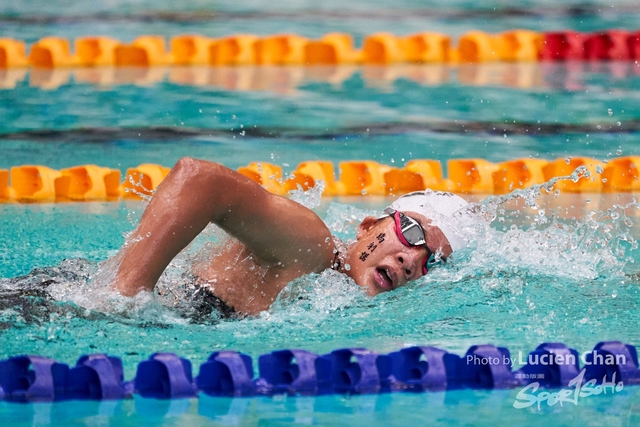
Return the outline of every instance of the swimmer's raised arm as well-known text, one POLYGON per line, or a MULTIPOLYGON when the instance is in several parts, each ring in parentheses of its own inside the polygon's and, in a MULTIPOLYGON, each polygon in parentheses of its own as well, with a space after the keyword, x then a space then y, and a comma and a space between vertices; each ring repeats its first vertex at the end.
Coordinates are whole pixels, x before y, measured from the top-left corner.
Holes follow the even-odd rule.
POLYGON ((174 257, 184 248, 211 222, 216 224, 243 243, 264 265, 271 265, 283 269, 295 267, 301 274, 321 271, 329 266, 333 256, 333 245, 328 228, 314 212, 289 199, 269 193, 256 183, 237 172, 215 163, 189 158, 179 160, 154 194, 129 242, 123 248, 122 260, 117 273, 115 287, 124 295, 132 296, 143 290, 152 290, 164 270, 174 257))

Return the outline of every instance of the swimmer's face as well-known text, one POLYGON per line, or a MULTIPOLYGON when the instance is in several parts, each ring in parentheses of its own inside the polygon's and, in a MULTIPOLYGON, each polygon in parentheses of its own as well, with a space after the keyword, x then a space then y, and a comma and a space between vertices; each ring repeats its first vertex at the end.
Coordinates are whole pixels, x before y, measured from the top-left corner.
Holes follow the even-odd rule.
MULTIPOLYGON (((395 223, 391 217, 380 220, 374 217, 366 217, 359 226, 356 243, 350 247, 347 261, 351 269, 346 273, 355 280, 358 285, 366 287, 369 295, 376 295, 382 292, 391 291, 423 276, 423 266, 428 253, 424 246, 405 246, 398 237, 395 230, 395 223)), ((426 231, 427 245, 433 253, 440 251, 444 259, 451 254, 451 247, 439 228, 432 225, 426 217, 414 212, 402 212, 406 215, 418 221, 426 231)))

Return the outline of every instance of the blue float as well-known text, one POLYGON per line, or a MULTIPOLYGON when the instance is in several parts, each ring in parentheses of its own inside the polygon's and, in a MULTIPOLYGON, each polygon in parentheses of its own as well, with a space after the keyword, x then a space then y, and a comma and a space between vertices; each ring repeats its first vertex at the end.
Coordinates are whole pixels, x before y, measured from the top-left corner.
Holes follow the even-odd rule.
POLYGON ((461 357, 449 353, 443 350, 427 346, 415 346, 388 354, 391 360, 393 380, 391 388, 395 391, 409 391, 420 392, 428 390, 433 391, 442 391, 456 386, 457 380, 457 366, 461 357))
POLYGON ((491 345, 476 345, 469 348, 464 357, 460 359, 458 366, 458 380, 461 386, 476 389, 499 389, 510 388, 520 385, 511 369, 511 361, 508 349, 491 345))
POLYGON ((193 383, 191 362, 172 353, 155 353, 149 359, 138 364, 136 376, 134 382, 134 391, 144 397, 163 399, 186 398, 194 397, 196 395, 193 383))
POLYGON ((281 350, 260 356, 258 361, 259 367, 260 377, 255 383, 257 393, 270 395, 274 394, 303 395, 309 395, 318 394, 321 390, 316 371, 316 362, 319 356, 317 354, 302 350, 281 350))
POLYGON ((636 349, 633 346, 616 341, 610 341, 608 342, 601 342, 596 345, 591 353, 588 353, 585 358, 585 381, 595 379, 597 383, 608 382, 616 383, 621 381, 625 385, 635 385, 640 384, 640 372, 638 369, 638 358, 636 349))
POLYGON ((576 350, 568 348, 563 343, 542 343, 533 351, 527 356, 527 363, 524 367, 520 369, 516 375, 523 383, 528 384, 535 382, 544 387, 553 388, 563 387, 569 385, 569 382, 578 376, 580 372, 579 365, 579 356, 576 350))
POLYGON ((66 386, 66 398, 79 399, 106 400, 123 399, 126 395, 124 383, 122 360, 116 357, 112 357, 102 354, 82 355, 77 362, 75 367, 71 369, 68 374, 66 386))
POLYGON ((30 402, 60 400, 64 398, 66 377, 69 369, 68 365, 59 363, 51 359, 39 356, 17 356, 4 361, 0 362, 0 386, 4 392, 4 399, 9 401, 30 402))
POLYGON ((321 392, 330 391, 337 393, 354 394, 376 393, 390 391, 391 361, 389 357, 363 348, 349 348, 336 350, 327 355, 320 356, 316 361, 317 375, 321 392))
POLYGON ((213 396, 249 396, 254 394, 253 377, 254 376, 251 357, 244 354, 231 351, 213 352, 206 362, 201 365, 199 373, 196 379, 196 384, 199 389, 206 394, 213 396))

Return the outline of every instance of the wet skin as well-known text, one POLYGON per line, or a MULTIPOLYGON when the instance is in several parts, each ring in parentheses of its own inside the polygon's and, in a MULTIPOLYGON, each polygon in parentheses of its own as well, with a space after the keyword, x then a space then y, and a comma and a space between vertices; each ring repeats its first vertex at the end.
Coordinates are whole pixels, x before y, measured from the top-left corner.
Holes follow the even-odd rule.
MULTIPOLYGON (((146 209, 137 228, 117 256, 121 259, 113 286, 123 295, 132 296, 143 290, 152 291, 158 279, 170 261, 210 223, 215 223, 238 241, 226 252, 196 267, 193 272, 202 279, 201 285, 211 287, 217 296, 240 313, 252 315, 268 309, 283 288, 297 277, 331 268, 334 262, 334 249, 330 231, 321 219, 311 210, 287 198, 269 193, 250 179, 221 165, 186 157, 179 161, 161 184, 146 209)), ((340 271, 351 277, 371 295, 392 290, 422 276, 422 267, 427 252, 424 247, 405 247, 395 234, 393 219, 368 217, 359 226, 356 242, 349 246, 340 271)), ((421 223, 427 232, 427 245, 433 252, 440 251, 444 259, 451 253, 451 247, 441 231, 420 214, 404 212, 421 223)))

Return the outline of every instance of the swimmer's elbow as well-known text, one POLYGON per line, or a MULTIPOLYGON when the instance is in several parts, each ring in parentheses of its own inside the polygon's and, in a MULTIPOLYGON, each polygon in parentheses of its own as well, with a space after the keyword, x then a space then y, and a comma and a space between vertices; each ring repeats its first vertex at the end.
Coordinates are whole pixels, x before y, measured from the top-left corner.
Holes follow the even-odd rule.
POLYGON ((181 157, 176 163, 173 168, 172 172, 177 175, 191 177, 201 174, 212 175, 220 174, 225 167, 221 164, 209 161, 197 159, 192 157, 181 157))
POLYGON ((191 157, 182 157, 175 165, 172 170, 175 180, 181 185, 191 190, 196 189, 199 191, 206 190, 213 190, 221 188, 227 188, 224 184, 229 182, 229 177, 234 177, 241 174, 221 164, 205 160, 196 159, 191 157))

